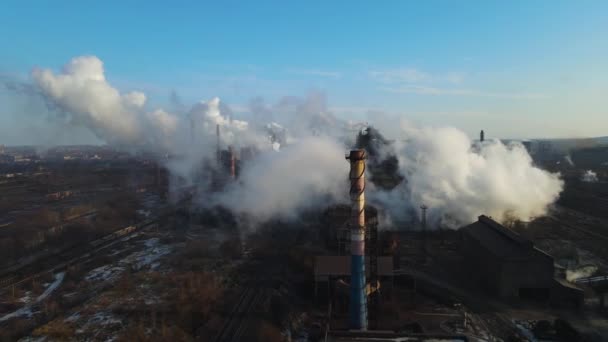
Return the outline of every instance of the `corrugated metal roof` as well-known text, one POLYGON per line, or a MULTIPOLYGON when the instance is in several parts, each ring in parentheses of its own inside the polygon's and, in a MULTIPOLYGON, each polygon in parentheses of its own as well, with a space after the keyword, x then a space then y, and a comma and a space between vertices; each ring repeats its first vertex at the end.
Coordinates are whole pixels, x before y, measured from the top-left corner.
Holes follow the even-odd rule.
POLYGON ((487 248, 489 252, 503 259, 520 259, 527 258, 533 255, 534 251, 533 243, 525 238, 494 221, 486 216, 482 215, 478 221, 462 228, 462 231, 478 241, 487 248))

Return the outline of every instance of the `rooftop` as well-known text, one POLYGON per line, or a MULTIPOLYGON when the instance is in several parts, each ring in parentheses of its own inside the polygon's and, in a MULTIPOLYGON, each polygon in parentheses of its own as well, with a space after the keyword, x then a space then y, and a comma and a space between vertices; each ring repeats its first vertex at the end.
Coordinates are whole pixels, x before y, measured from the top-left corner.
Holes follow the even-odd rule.
POLYGON ((537 249, 531 241, 503 226, 489 217, 481 215, 477 221, 462 228, 462 231, 485 246, 493 254, 503 259, 520 259, 527 258, 536 253, 546 254, 537 249))

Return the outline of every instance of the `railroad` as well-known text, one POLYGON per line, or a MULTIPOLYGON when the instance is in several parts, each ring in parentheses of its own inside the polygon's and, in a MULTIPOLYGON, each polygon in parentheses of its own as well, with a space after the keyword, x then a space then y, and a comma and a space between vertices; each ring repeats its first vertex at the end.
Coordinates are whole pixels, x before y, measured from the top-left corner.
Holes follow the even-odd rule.
MULTIPOLYGON (((30 256, 24 260, 9 267, 6 267, 0 270, 0 276, 3 279, 8 275, 21 270, 41 260, 48 258, 66 251, 71 248, 75 248, 76 245, 62 248, 56 248, 36 253, 30 256)), ((80 214, 76 214, 68 217, 60 224, 52 227, 48 230, 52 230, 56 228, 69 223, 80 218, 89 217, 97 214, 99 210, 93 210, 80 214)), ((2 280, 0 280, 0 286, 2 286, 2 280)))
POLYGON ((162 218, 173 213, 180 207, 179 205, 173 206, 170 205, 160 210, 158 216, 143 221, 135 225, 127 226, 95 240, 82 244, 70 247, 47 256, 35 266, 30 263, 13 268, 10 272, 2 274, 3 278, 0 281, 0 290, 4 290, 26 282, 34 280, 49 274, 64 270, 71 266, 87 261, 99 251, 108 247, 136 233, 144 230, 152 226, 162 218))
POLYGON ((561 220, 557 217, 554 215, 550 214, 546 216, 556 224, 556 225, 561 226, 568 229, 577 231, 601 240, 608 241, 608 236, 592 231, 588 229, 573 225, 564 221, 565 220, 561 220))
POLYGON ((261 291, 260 288, 252 286, 245 286, 241 293, 237 302, 227 319, 227 320, 213 341, 220 342, 224 342, 239 341, 243 340, 243 335, 247 329, 247 322, 251 315, 254 308, 263 300, 265 291, 261 291))

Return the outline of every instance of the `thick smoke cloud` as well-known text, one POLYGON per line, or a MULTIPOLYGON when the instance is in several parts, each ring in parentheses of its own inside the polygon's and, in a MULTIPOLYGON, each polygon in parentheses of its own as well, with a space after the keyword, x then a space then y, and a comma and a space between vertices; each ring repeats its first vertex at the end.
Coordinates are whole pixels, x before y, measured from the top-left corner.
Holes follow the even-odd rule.
POLYGON ((331 202, 347 200, 348 178, 348 164, 344 157, 345 147, 334 140, 326 137, 308 137, 300 140, 277 153, 267 153, 252 161, 247 165, 237 183, 233 183, 227 190, 219 195, 216 201, 238 212, 248 213, 260 221, 274 217, 280 217, 289 218, 297 216, 296 208, 303 209, 321 207, 331 202))
MULTIPOLYGON (((168 122, 166 113, 159 113, 146 118, 142 116, 142 109, 146 101, 146 96, 140 92, 133 92, 122 94, 106 82, 102 61, 93 56, 76 57, 65 65, 61 73, 57 74, 47 69, 35 69, 32 73, 33 80, 48 100, 72 115, 72 121, 87 127, 93 131, 98 137, 110 143, 124 145, 139 145, 145 140, 143 120, 148 119, 153 120, 157 118, 168 122)), ((157 127, 163 125, 162 121, 152 124, 157 127)))
MULTIPOLYGON (((328 110, 326 95, 320 92, 312 92, 304 97, 284 97, 271 106, 259 97, 250 102, 250 119, 235 119, 229 107, 217 98, 195 104, 188 111, 174 93, 172 106, 180 115, 158 108, 148 108, 146 95, 138 91, 122 93, 106 80, 102 61, 92 55, 72 59, 59 73, 46 69, 35 69, 32 73, 32 88, 69 121, 71 127, 85 127, 106 143, 136 150, 156 151, 160 155, 172 155, 170 159, 162 158, 172 173, 193 182, 203 165, 215 166, 216 125, 221 126, 221 146, 247 147, 252 145, 261 152, 256 158, 242 165, 240 179, 220 193, 200 192, 206 198, 198 203, 222 204, 237 212, 262 220, 275 216, 294 217, 302 209, 326 206, 329 202, 348 202, 348 164, 344 159, 345 152, 352 147, 358 123, 340 119, 328 110)), ((507 216, 523 219, 542 214, 557 197, 563 185, 559 177, 534 167, 525 149, 519 144, 506 145, 492 140, 476 146, 463 132, 453 128, 425 128, 403 125, 397 136, 390 136, 400 122, 383 116, 377 127, 393 140, 379 155, 395 155, 405 181, 391 191, 380 190, 369 183, 367 197, 396 220, 415 218, 422 203, 429 207, 430 222, 455 226, 472 221, 480 214, 490 215, 500 220, 507 216)))
POLYGON ((476 145, 461 131, 453 128, 419 128, 404 123, 402 128, 405 139, 395 141, 391 152, 397 155, 402 174, 406 176, 406 183, 387 194, 380 194, 378 200, 390 208, 390 212, 397 214, 397 218, 413 213, 423 204, 429 208, 430 221, 452 226, 475 220, 478 215, 485 214, 501 220, 511 217, 527 220, 531 217, 545 213, 547 206, 554 202, 561 191, 563 184, 558 175, 548 173, 533 166, 532 159, 521 144, 505 145, 498 141, 489 141, 476 145))

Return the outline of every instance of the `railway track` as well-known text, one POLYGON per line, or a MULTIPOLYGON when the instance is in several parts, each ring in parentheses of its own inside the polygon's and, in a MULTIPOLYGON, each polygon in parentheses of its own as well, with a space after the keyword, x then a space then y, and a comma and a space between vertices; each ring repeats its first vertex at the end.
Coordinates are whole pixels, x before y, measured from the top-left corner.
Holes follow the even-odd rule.
POLYGON ((4 290, 41 277, 63 270, 71 266, 87 261, 98 252, 103 249, 107 248, 120 241, 150 227, 164 217, 176 211, 178 207, 171 207, 160 210, 160 214, 153 218, 144 221, 132 226, 125 227, 96 240, 91 241, 87 243, 71 247, 48 256, 44 259, 34 265, 28 264, 21 267, 13 267, 8 271, 0 275, 0 290, 4 290))
POLYGON ((28 282, 59 271, 64 270, 71 266, 87 261, 98 252, 103 249, 107 248, 125 238, 131 236, 136 232, 139 232, 154 222, 135 230, 135 226, 130 226, 122 229, 109 235, 111 239, 106 236, 87 244, 83 247, 79 247, 68 250, 52 256, 44 260, 42 265, 36 265, 37 271, 30 273, 28 269, 19 271, 4 278, 0 279, 0 290, 2 290, 28 282))
POLYGON ((244 339, 250 320, 255 318, 253 314, 256 308, 264 298, 265 291, 262 290, 256 286, 247 286, 242 291, 237 302, 222 328, 216 336, 214 341, 219 342, 225 342, 240 341, 244 339))
POLYGON ((594 231, 592 231, 589 229, 577 226, 571 224, 566 222, 558 217, 552 214, 546 216, 558 225, 560 225, 565 228, 583 233, 587 235, 598 239, 603 240, 608 242, 608 236, 594 231))

